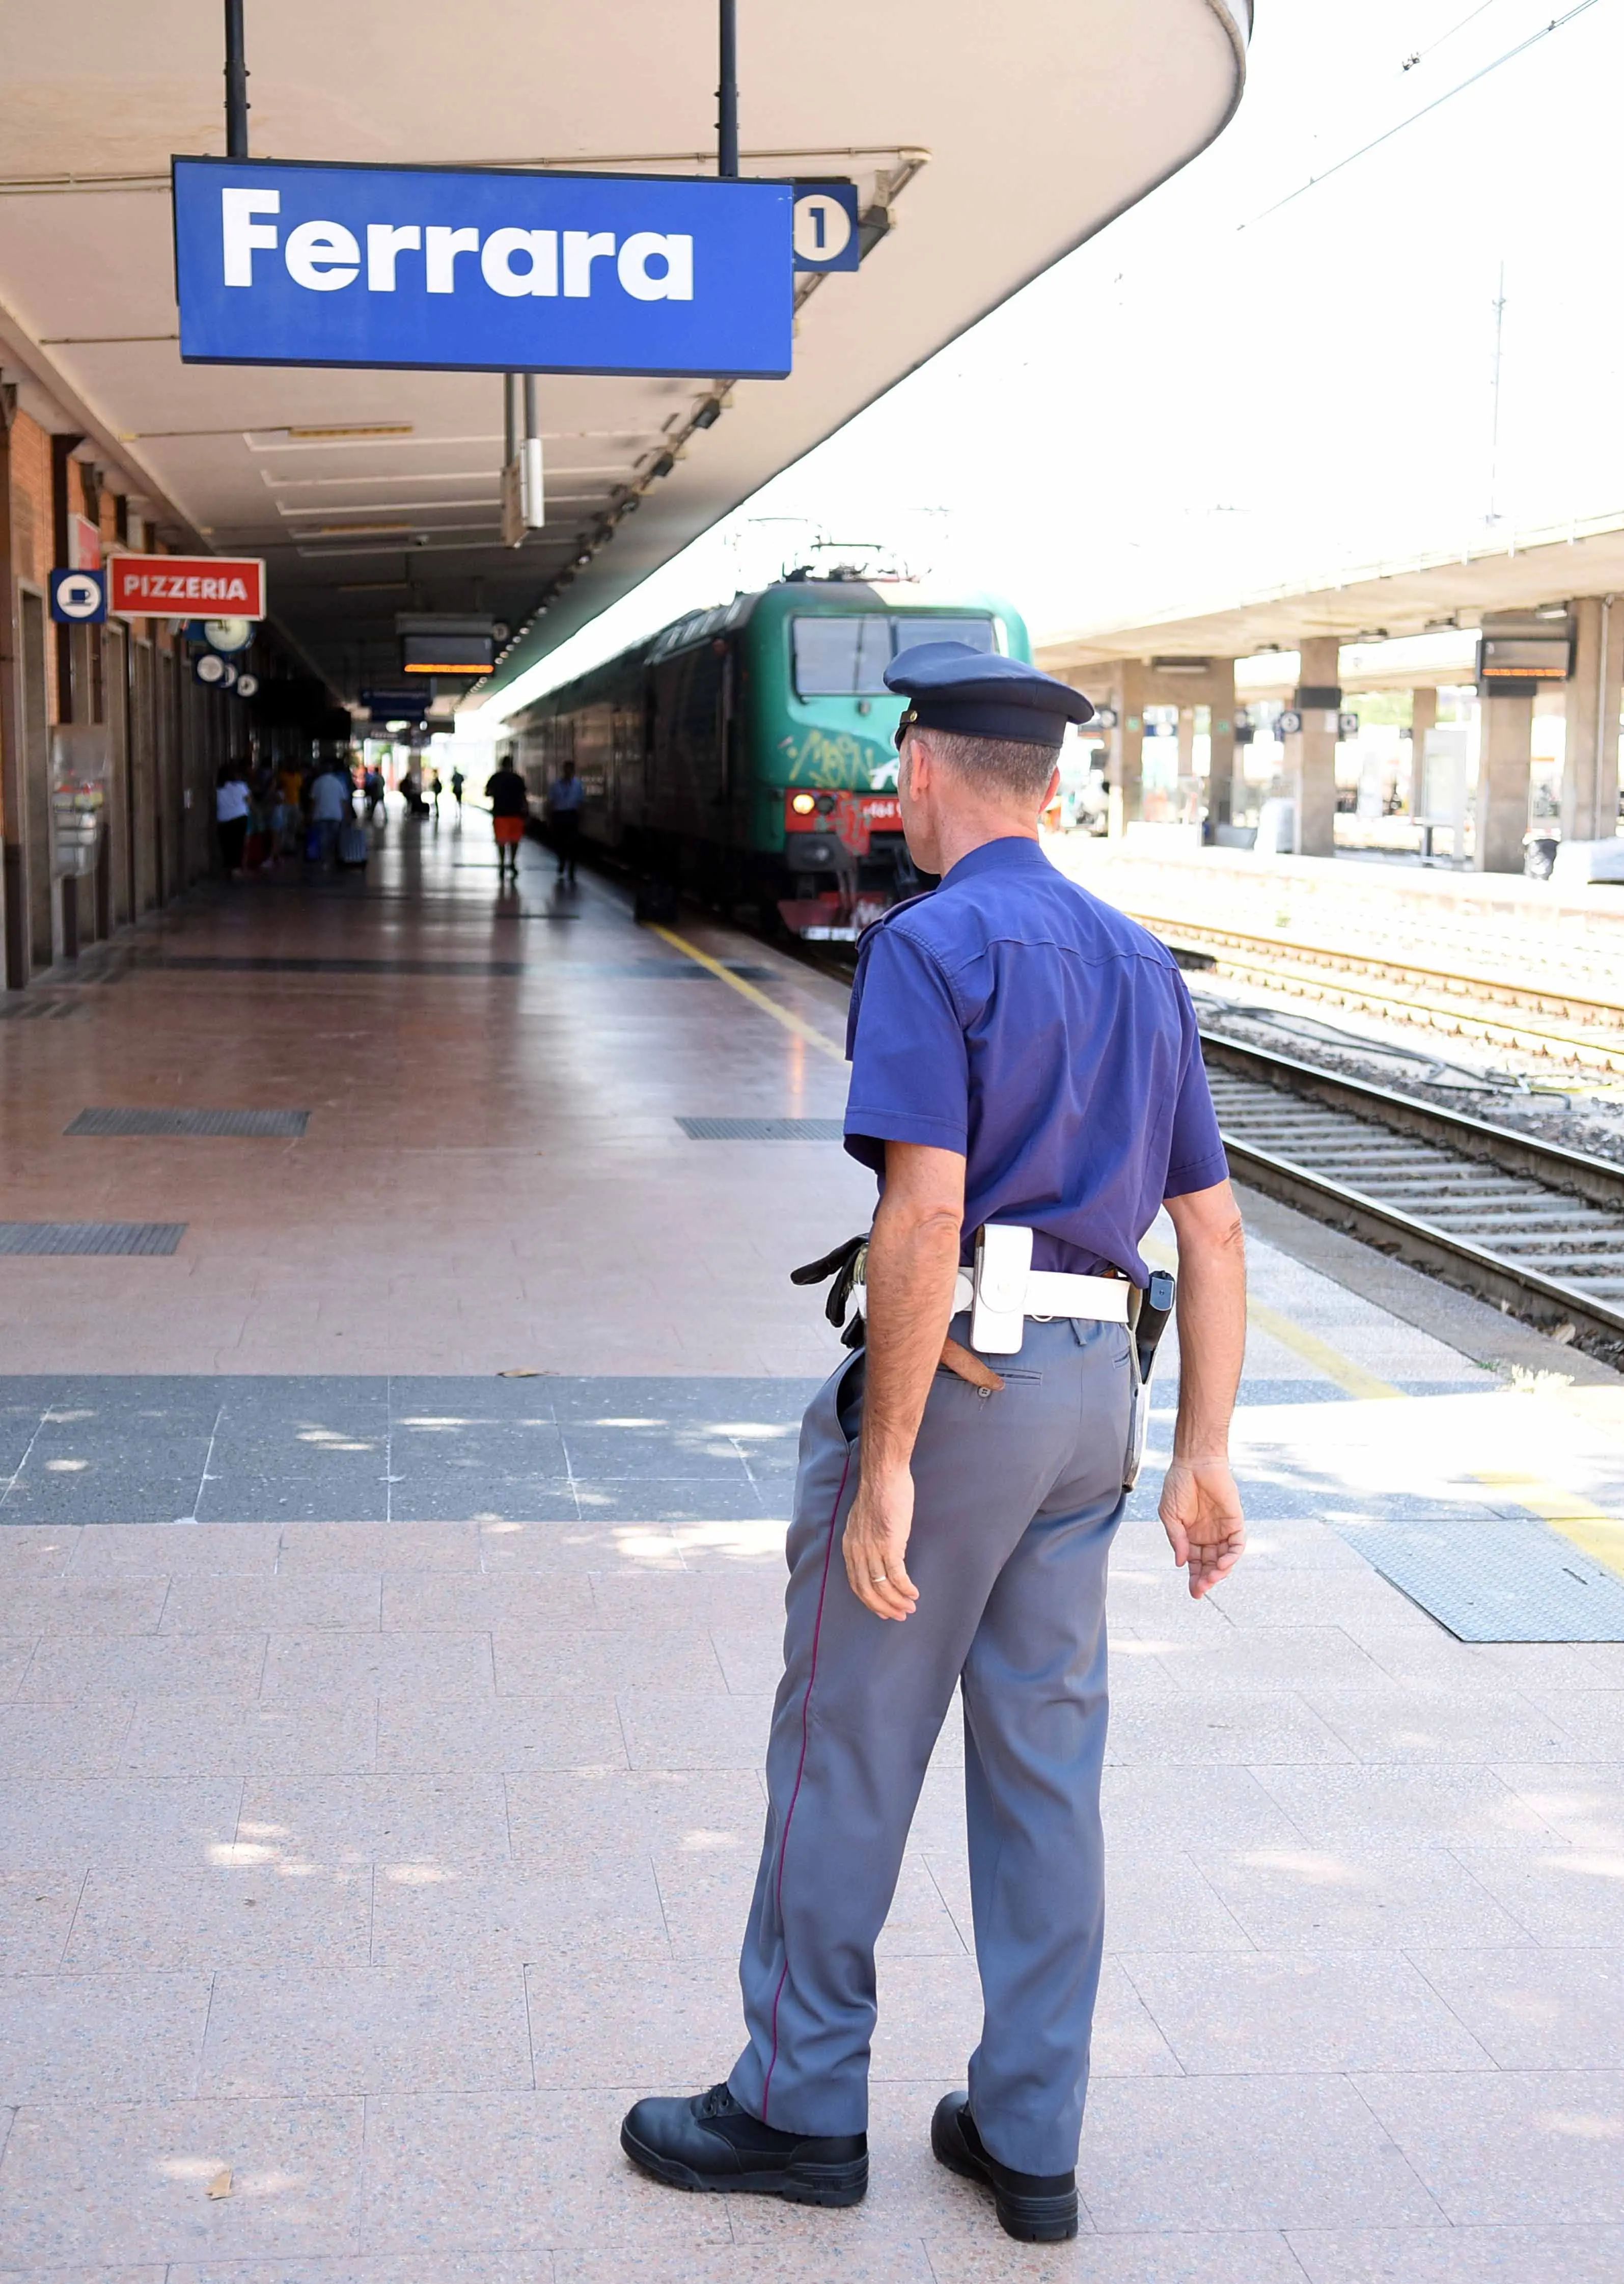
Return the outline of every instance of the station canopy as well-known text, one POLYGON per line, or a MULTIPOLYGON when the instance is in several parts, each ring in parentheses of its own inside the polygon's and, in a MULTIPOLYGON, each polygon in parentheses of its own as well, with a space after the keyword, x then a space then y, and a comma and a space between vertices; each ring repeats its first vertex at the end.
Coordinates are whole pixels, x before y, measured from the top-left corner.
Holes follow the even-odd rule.
MULTIPOLYGON (((875 240, 858 273, 802 278, 792 378, 740 382, 713 415, 719 375, 686 379, 543 375, 536 385, 546 465, 546 524, 515 551, 502 544, 503 381, 495 373, 182 365, 178 353, 168 191, 170 155, 223 152, 223 35, 219 0, 82 0, 67 24, 48 7, 10 10, 0 81, 0 363, 27 410, 82 446, 176 545, 268 559, 271 614, 343 698, 396 679, 395 612, 484 610, 518 630, 566 568, 571 575, 477 693, 488 698, 856 411, 1205 147, 1232 113, 1241 88, 1250 0, 825 0, 815 10, 748 4, 738 12, 741 173, 778 178, 850 177, 875 240), (636 516, 606 525, 628 489, 644 492, 636 516)), ((715 169, 717 13, 714 0, 621 0, 613 7, 403 0, 247 0, 251 152, 273 158, 700 175, 715 169)))
MULTIPOLYGON (((1478 628, 1485 613, 1554 611, 1577 597, 1624 594, 1624 512, 1472 536, 1458 545, 1371 565, 1346 567, 1285 586, 1228 598, 1215 596, 1121 622, 1106 622, 1056 634, 1040 647, 1040 662, 1050 672, 1067 673, 1123 660, 1252 658, 1265 651, 1293 651, 1305 638, 1336 636, 1346 646, 1370 653, 1361 686, 1381 687, 1381 645, 1408 638, 1478 628)), ((1456 654, 1441 654, 1436 662, 1417 654, 1413 673, 1406 656, 1400 678, 1406 684, 1455 679, 1456 654)))

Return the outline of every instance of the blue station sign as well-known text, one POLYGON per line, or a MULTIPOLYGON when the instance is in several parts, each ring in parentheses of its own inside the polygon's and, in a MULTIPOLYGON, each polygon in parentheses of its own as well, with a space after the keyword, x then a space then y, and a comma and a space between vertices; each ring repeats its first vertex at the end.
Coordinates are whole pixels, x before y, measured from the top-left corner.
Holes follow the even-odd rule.
POLYGON ((761 181, 178 158, 173 161, 175 238, 181 356, 185 362, 780 378, 790 372, 794 258, 790 184, 761 181))

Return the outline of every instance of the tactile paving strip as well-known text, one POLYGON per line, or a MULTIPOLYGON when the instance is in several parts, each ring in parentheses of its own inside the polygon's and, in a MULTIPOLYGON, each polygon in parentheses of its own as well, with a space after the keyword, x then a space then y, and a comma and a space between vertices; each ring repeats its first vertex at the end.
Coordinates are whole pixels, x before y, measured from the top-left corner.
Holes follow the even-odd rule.
POLYGON ((1338 1522, 1331 1525, 1385 1576, 1458 1639, 1469 1642, 1598 1642, 1624 1640, 1624 1582, 1534 1517, 1477 1517, 1463 1520, 1338 1522))
POLYGON ((82 1110, 64 1130, 67 1136, 129 1136, 134 1137, 209 1136, 300 1138, 304 1134, 310 1114, 307 1110, 171 1108, 160 1107, 95 1107, 82 1110))
POLYGON ((838 1119, 780 1117, 777 1118, 678 1116, 677 1122, 690 1138, 698 1140, 839 1141, 844 1134, 843 1122, 838 1119))
POLYGON ((175 1253, 188 1224, 153 1223, 48 1223, 0 1222, 0 1255, 168 1255, 175 1253))

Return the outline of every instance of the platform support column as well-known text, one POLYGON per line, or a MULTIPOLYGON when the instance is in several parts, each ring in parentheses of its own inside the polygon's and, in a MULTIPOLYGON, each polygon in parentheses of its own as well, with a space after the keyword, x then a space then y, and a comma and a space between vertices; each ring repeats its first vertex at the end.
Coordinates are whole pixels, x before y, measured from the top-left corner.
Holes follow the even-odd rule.
POLYGON ((1438 697, 1436 687, 1418 686, 1412 691, 1409 808, 1412 815, 1420 817, 1425 795, 1425 750, 1427 733, 1436 725, 1438 697))
POLYGON ((1474 868, 1479 872, 1520 873, 1524 866, 1524 837, 1527 830, 1534 697, 1487 696, 1481 702, 1481 734, 1474 817, 1474 868))
POLYGON ((1332 636, 1304 638, 1300 646, 1299 684, 1294 702, 1304 726, 1284 739, 1284 773, 1287 794, 1295 804, 1297 854, 1326 858, 1334 855, 1335 763, 1338 740, 1336 717, 1339 704, 1339 638, 1332 636))
POLYGON ((1565 740, 1560 813, 1563 839, 1581 841, 1612 837, 1618 827, 1619 733, 1621 683, 1624 679, 1624 595, 1580 598, 1572 605, 1575 636, 1573 671, 1565 692, 1565 740))
POLYGON ((1233 661, 1213 660, 1209 703, 1209 769, 1206 802, 1207 816, 1214 826, 1232 823, 1235 740, 1234 731, 1235 700, 1233 661))
POLYGON ((1108 819, 1110 836, 1120 839, 1128 824, 1143 817, 1143 765, 1144 672, 1138 661, 1124 661, 1117 671, 1114 692, 1117 725, 1109 734, 1107 779, 1109 789, 1108 819))

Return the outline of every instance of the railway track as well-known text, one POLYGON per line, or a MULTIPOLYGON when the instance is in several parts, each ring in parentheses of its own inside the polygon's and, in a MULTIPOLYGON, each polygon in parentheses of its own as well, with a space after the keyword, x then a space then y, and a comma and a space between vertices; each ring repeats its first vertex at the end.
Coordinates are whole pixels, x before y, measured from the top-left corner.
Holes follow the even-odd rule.
POLYGON ((1529 1054, 1576 1068, 1624 1076, 1624 1002, 1585 991, 1566 977, 1512 976, 1484 970, 1451 969, 1341 945, 1324 945, 1250 932, 1134 906, 1129 913, 1177 950, 1195 953, 1226 975, 1300 997, 1314 997, 1529 1054))
POLYGON ((1203 1030, 1203 1045, 1223 1138, 1236 1177, 1551 1332, 1568 1325, 1584 1348, 1616 1364, 1624 1355, 1624 1168, 1203 1030))
MULTIPOLYGON (((1223 1139, 1237 1178, 1546 1331, 1567 1327, 1585 1350, 1624 1369, 1624 1167, 1233 1039, 1203 1026, 1203 1048, 1223 1139)), ((852 964, 800 947, 798 956, 819 972, 850 986, 852 964)))

